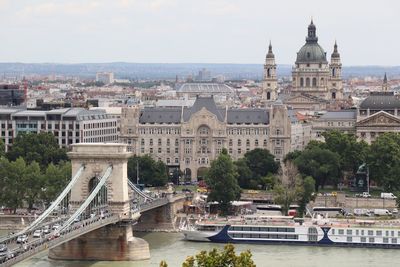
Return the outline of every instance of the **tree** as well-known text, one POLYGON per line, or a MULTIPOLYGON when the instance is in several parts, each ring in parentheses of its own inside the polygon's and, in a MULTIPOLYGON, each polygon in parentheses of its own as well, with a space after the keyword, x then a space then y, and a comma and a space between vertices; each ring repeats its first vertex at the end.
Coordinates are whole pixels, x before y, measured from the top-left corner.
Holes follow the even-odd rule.
POLYGON ((166 184, 168 180, 168 172, 167 167, 164 163, 160 161, 156 162, 152 157, 148 155, 142 156, 134 156, 128 159, 128 177, 132 182, 136 183, 137 172, 139 174, 139 182, 147 185, 156 186, 162 186, 166 184), (137 170, 137 166, 139 166, 139 173, 137 170))
POLYGON ((20 133, 16 138, 13 144, 7 154, 7 158, 11 161, 13 161, 20 157, 24 158, 24 159, 28 164, 34 161, 38 162, 42 169, 44 169, 51 163, 56 164, 61 161, 68 161, 66 150, 60 148, 53 134, 49 133, 41 133, 20 133))
MULTIPOLYGON (((206 251, 202 251, 194 256, 189 256, 182 265, 182 267, 254 267, 256 266, 252 258, 252 253, 248 250, 243 252, 236 256, 235 247, 231 244, 229 244, 224 247, 224 250, 220 252, 215 248, 208 252, 206 251)), ((169 265, 163 260, 160 264, 160 267, 166 267, 169 265)))
POLYGON ((257 148, 246 153, 243 158, 235 162, 236 170, 238 173, 238 180, 240 187, 248 189, 258 189, 263 188, 265 189, 268 182, 271 182, 271 175, 276 174, 279 168, 279 164, 275 161, 274 157, 268 150, 264 149, 257 148))
POLYGON ((303 188, 302 193, 298 201, 299 208, 298 209, 299 216, 302 217, 305 212, 306 208, 306 206, 310 201, 312 199, 312 195, 315 189, 315 180, 310 176, 308 176, 304 178, 303 183, 303 188))
POLYGON ((274 199, 275 203, 281 205, 283 214, 287 215, 291 204, 295 203, 301 196, 303 192, 303 188, 302 179, 300 174, 297 168, 291 161, 287 161, 283 167, 280 181, 274 188, 274 199))
POLYGON ((358 167, 366 161, 369 149, 368 144, 364 141, 358 142, 356 136, 353 134, 344 133, 336 130, 337 131, 329 131, 322 134, 325 139, 325 148, 333 152, 337 153, 340 157, 340 161, 341 169, 346 172, 353 176, 357 171, 358 167))
POLYGON ((339 180, 340 174, 340 157, 338 154, 327 149, 321 148, 320 146, 313 144, 310 149, 308 146, 294 161, 300 172, 304 176, 312 176, 315 180, 315 189, 317 192, 320 187, 323 188, 327 184, 331 184, 336 186, 339 180))
POLYGON ((4 140, 0 138, 0 158, 5 156, 5 145, 3 141, 4 140))
POLYGON ((367 164, 369 167, 370 175, 370 179, 376 182, 380 185, 384 187, 385 190, 395 191, 396 190, 400 190, 399 168, 400 164, 400 135, 396 133, 386 133, 379 136, 371 145, 370 152, 367 160, 367 164))
POLYGON ((45 185, 44 184, 43 176, 41 172, 40 167, 38 163, 34 161, 26 167, 25 174, 25 182, 24 186, 26 187, 26 191, 25 200, 27 201, 28 205, 28 209, 30 210, 32 209, 34 204, 38 199, 45 185))
POLYGON ((244 157, 250 170, 252 171, 253 177, 258 179, 266 176, 270 173, 277 173, 277 172, 279 168, 279 164, 275 161, 274 157, 268 150, 264 149, 257 148, 255 149, 250 151, 245 154, 244 157))
POLYGON ((26 164, 23 158, 18 158, 15 162, 10 162, 6 159, 3 158, 2 161, 2 175, 4 175, 5 189, 2 195, 3 202, 7 207, 11 209, 16 213, 17 208, 22 207, 24 198, 26 191, 26 187, 24 186, 26 177, 26 164))
POLYGON ((62 162, 57 165, 52 164, 52 163, 48 165, 43 175, 43 181, 44 187, 41 194, 41 197, 44 201, 46 205, 49 205, 51 201, 55 200, 55 199, 62 191, 68 183, 71 178, 71 166, 70 162, 62 162))
POLYGON ((236 200, 240 198, 240 188, 237 182, 237 174, 233 163, 231 158, 227 153, 226 149, 223 149, 217 159, 211 162, 211 166, 206 176, 206 182, 209 188, 210 192, 208 196, 208 201, 218 201, 220 210, 223 215, 228 214, 232 200, 236 200))

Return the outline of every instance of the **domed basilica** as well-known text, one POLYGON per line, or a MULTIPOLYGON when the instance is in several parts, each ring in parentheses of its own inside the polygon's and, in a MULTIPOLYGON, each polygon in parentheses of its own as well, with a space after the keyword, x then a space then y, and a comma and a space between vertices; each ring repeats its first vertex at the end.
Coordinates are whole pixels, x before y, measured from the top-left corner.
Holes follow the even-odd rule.
MULTIPOLYGON (((336 42, 334 45, 334 50, 332 54, 330 63, 328 62, 325 50, 318 44, 318 38, 316 34, 316 27, 312 20, 308 28, 308 34, 306 38, 306 42, 301 48, 297 54, 296 60, 292 70, 292 85, 289 89, 290 98, 285 98, 286 102, 294 108, 319 109, 315 104, 318 103, 329 103, 343 98, 343 89, 341 73, 342 67, 340 56, 336 42)), ((268 103, 276 100, 278 96, 277 91, 277 83, 275 57, 272 51, 272 47, 270 43, 268 52, 266 56, 264 68, 263 91, 262 98, 264 102, 268 103)))

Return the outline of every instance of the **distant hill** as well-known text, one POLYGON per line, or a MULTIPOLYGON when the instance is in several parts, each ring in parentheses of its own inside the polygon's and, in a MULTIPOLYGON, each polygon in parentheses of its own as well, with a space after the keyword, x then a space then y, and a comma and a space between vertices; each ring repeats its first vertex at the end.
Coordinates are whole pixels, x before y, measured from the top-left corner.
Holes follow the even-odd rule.
MULTIPOLYGON (((171 64, 165 63, 132 63, 116 62, 114 63, 92 63, 70 64, 46 63, 0 63, 0 75, 20 77, 33 74, 44 75, 52 75, 50 74, 69 76, 75 76, 91 78, 95 77, 96 72, 107 71, 114 72, 117 78, 144 79, 175 79, 176 75, 181 79, 185 78, 189 75, 195 76, 201 68, 205 68, 209 70, 212 76, 220 74, 225 76, 228 79, 262 79, 263 64, 211 64, 189 63, 175 63, 171 64)), ((382 76, 386 72, 389 76, 400 76, 400 66, 391 66, 387 67, 383 66, 345 66, 343 70, 344 77, 348 77, 355 76, 359 77, 366 76, 382 76)), ((291 76, 292 65, 278 65, 277 70, 278 77, 291 76)))

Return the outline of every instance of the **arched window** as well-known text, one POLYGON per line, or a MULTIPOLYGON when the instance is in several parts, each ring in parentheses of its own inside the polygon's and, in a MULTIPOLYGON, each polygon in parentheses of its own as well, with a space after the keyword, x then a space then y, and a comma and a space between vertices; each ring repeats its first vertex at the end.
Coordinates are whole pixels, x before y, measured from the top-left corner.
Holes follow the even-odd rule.
POLYGON ((334 68, 332 68, 332 76, 335 77, 336 75, 336 69, 334 68))
POLYGON ((332 99, 336 99, 336 92, 332 92, 332 99))
POLYGON ((315 87, 317 86, 317 79, 314 77, 312 80, 312 86, 315 87))
POLYGON ((267 100, 270 100, 271 98, 271 93, 269 92, 267 92, 267 100))
POLYGON ((268 68, 267 71, 267 77, 271 77, 270 68, 268 68))
POLYGON ((300 78, 300 87, 304 87, 304 78, 300 78))
POLYGON ((310 78, 307 77, 306 80, 306 87, 310 87, 310 78))

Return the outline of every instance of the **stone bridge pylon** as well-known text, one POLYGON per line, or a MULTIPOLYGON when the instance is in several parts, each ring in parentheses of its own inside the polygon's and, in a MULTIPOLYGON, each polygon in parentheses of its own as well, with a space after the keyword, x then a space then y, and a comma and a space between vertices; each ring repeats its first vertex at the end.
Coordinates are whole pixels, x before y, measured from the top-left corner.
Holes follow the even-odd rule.
POLYGON ((111 166, 112 171, 106 182, 105 187, 104 205, 111 213, 120 214, 122 219, 129 219, 130 205, 130 201, 128 191, 128 187, 127 164, 128 160, 133 154, 126 151, 126 145, 115 143, 104 143, 100 144, 92 143, 75 144, 68 154, 72 165, 72 173, 76 173, 81 166, 85 168, 79 179, 71 190, 70 202, 71 210, 78 208, 84 201, 88 197, 93 186, 111 166))
POLYGON ((71 160, 72 166, 72 173, 76 173, 83 166, 84 168, 78 180, 71 189, 71 193, 69 201, 69 209, 73 211, 77 210, 84 202, 102 178, 108 175, 104 185, 99 193, 95 202, 95 206, 91 205, 85 215, 102 212, 116 214, 121 217, 119 223, 107 225, 97 230, 85 234, 49 250, 49 258, 55 259, 72 260, 105 260, 126 261, 147 259, 150 258, 149 245, 145 240, 139 238, 133 237, 132 230, 132 216, 130 204, 127 170, 127 165, 128 159, 133 153, 127 152, 125 144, 111 143, 83 143, 73 145, 72 151, 67 154, 71 160))

